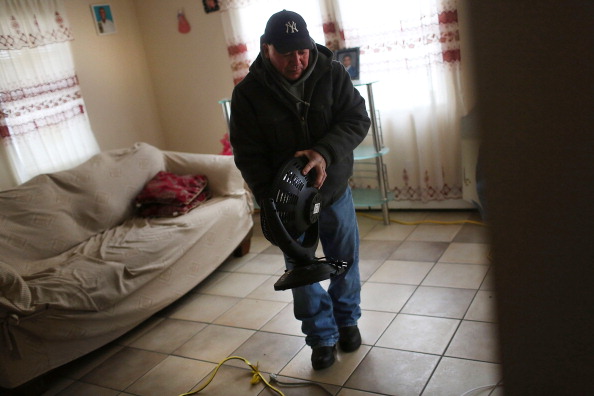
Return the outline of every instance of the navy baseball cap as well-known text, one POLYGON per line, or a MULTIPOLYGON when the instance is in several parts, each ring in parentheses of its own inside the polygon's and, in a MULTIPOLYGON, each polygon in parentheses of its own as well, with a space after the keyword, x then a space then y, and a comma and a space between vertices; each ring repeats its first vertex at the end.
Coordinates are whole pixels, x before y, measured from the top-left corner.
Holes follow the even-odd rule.
POLYGON ((305 20, 298 14, 291 11, 284 10, 272 15, 268 21, 262 39, 264 43, 272 44, 278 52, 285 53, 297 50, 308 49, 313 49, 314 43, 309 34, 305 20))

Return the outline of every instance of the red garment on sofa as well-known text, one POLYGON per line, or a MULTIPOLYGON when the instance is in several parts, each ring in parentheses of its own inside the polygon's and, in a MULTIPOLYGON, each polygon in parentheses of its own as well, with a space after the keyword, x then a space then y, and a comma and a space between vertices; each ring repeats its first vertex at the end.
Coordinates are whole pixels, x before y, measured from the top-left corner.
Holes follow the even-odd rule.
POLYGON ((206 176, 202 175, 178 175, 170 172, 160 171, 147 183, 135 199, 137 214, 144 217, 166 217, 179 216, 188 212, 207 200, 211 197, 210 191, 208 189, 208 181, 206 176))

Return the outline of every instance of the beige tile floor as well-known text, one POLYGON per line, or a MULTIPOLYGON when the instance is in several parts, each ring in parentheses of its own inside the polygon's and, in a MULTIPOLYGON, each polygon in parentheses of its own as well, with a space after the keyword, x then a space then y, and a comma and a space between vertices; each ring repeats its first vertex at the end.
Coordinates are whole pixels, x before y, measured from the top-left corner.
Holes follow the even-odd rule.
MULTIPOLYGON (((359 213, 361 239, 362 317, 359 323, 363 339, 363 346, 354 353, 338 353, 337 362, 329 369, 316 372, 311 369, 310 359, 311 349, 305 346, 299 323, 293 317, 290 291, 275 292, 273 286, 284 267, 280 250, 267 242, 257 228, 250 253, 242 258, 230 258, 211 276, 184 297, 128 334, 99 350, 59 369, 49 379, 50 388, 43 396, 118 395, 143 395, 174 396, 197 388, 214 370, 218 362, 231 355, 241 356, 259 365, 261 372, 278 374, 280 381, 313 381, 322 385, 327 392, 315 386, 278 388, 287 396, 327 395, 346 396, 384 395, 503 395, 503 389, 473 389, 497 383, 501 378, 496 335, 495 296, 488 257, 488 235, 485 227, 470 224, 440 225, 434 224, 404 225, 393 222, 386 227, 382 221, 365 216, 376 212, 359 213)), ((251 373, 243 362, 232 360, 223 365, 210 385, 200 394, 226 396, 275 395, 262 384, 250 385, 251 373)), ((390 214, 392 220, 412 221, 427 220, 449 221, 479 218, 475 212, 443 212, 395 211, 390 214)))

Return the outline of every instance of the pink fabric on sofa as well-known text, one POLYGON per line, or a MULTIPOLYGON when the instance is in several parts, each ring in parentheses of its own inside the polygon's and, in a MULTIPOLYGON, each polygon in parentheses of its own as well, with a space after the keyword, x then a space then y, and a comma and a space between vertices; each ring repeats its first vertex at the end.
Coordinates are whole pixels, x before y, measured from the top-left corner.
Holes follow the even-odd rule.
POLYGON ((135 199, 138 215, 144 217, 164 217, 179 216, 187 213, 209 199, 211 195, 208 188, 208 180, 206 176, 202 175, 179 175, 165 171, 160 171, 147 183, 135 199))

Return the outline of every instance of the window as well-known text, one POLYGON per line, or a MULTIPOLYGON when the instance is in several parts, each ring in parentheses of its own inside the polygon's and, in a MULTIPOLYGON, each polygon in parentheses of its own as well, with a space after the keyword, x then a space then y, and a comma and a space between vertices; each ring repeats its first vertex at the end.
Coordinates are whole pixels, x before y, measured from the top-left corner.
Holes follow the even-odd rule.
POLYGON ((17 183, 22 183, 38 174, 62 170, 77 165, 99 151, 97 144, 90 128, 78 80, 75 71, 69 42, 72 37, 59 0, 27 0, 20 2, 0 2, 0 14, 9 16, 10 23, 0 23, 0 139, 2 143, 1 153, 9 164, 12 178, 17 183))

